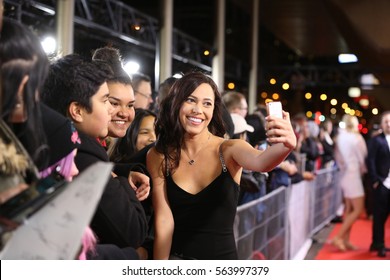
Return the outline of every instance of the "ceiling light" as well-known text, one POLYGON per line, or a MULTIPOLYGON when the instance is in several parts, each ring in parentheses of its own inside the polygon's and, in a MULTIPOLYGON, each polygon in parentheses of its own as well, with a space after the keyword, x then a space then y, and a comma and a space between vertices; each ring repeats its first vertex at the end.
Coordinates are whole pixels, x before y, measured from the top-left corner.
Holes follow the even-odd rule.
POLYGON ((339 54, 338 59, 339 63, 353 63, 358 61, 358 57, 357 59, 356 55, 352 54, 339 54))
POLYGON ((348 90, 348 96, 352 98, 355 98, 360 97, 361 93, 361 91, 359 87, 350 87, 348 90))

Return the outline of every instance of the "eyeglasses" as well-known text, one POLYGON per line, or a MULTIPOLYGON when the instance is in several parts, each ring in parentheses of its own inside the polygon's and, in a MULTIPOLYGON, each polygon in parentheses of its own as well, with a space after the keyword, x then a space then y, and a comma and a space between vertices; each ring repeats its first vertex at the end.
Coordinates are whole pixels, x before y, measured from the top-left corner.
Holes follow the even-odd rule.
POLYGON ((138 91, 133 91, 136 93, 148 99, 154 99, 152 97, 152 93, 148 94, 143 93, 138 91))

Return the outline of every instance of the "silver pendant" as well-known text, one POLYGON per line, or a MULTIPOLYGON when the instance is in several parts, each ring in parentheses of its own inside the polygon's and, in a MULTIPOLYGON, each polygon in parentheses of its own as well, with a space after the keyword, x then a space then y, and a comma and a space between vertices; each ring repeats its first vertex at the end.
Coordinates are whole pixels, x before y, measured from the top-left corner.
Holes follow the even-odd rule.
POLYGON ((196 162, 194 160, 190 160, 188 163, 191 165, 192 165, 196 162))

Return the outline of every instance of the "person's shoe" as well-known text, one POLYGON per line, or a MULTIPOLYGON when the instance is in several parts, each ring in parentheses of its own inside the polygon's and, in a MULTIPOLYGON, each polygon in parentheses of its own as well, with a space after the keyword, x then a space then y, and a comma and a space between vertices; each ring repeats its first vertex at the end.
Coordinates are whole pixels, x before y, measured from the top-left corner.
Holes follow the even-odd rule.
POLYGON ((370 246, 369 250, 370 252, 379 251, 383 249, 386 253, 386 251, 390 251, 390 248, 388 248, 382 245, 379 245, 379 246, 373 243, 370 246))
POLYGON ((382 257, 382 258, 386 257, 386 251, 387 251, 385 247, 383 247, 377 251, 379 252, 377 253, 378 257, 382 257))
POLYGON ((342 223, 343 221, 342 216, 338 216, 334 217, 331 221, 331 223, 342 223))

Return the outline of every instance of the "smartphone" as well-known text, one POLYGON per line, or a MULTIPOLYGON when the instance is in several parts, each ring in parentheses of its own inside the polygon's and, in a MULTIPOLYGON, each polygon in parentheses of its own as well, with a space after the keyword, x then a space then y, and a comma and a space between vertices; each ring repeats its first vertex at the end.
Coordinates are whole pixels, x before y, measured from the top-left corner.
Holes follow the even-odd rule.
POLYGON ((275 117, 283 118, 282 109, 282 105, 280 101, 272 101, 274 102, 269 102, 266 104, 267 110, 268 115, 277 116, 275 117))

